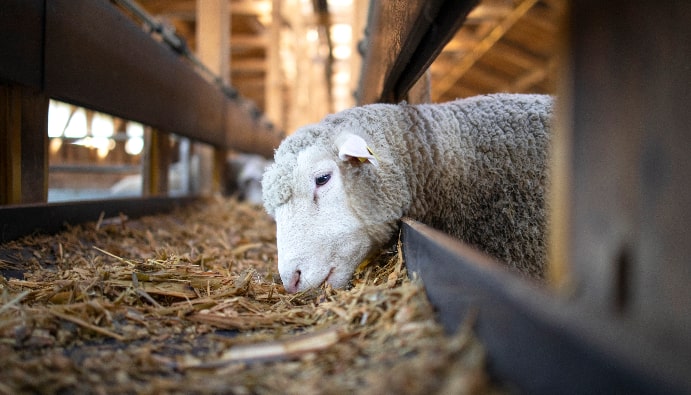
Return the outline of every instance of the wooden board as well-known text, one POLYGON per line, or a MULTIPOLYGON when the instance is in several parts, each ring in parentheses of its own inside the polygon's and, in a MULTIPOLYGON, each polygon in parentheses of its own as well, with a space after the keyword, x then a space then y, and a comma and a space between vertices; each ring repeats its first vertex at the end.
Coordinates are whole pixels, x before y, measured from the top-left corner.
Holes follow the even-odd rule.
POLYGON ((45 0, 4 0, 0 14, 0 81, 11 81, 33 87, 39 87, 42 82, 42 68, 38 66, 43 63, 43 32, 45 4, 45 0))
POLYGON ((97 221, 105 218, 118 217, 122 214, 129 218, 133 218, 170 211, 177 207, 190 203, 197 199, 192 197, 179 198, 163 197, 119 199, 108 200, 90 201, 12 206, 0 206, 0 243, 16 239, 22 236, 34 233, 54 233, 63 229, 67 223, 74 225, 90 221, 97 221))
POLYGON ((408 91, 423 74, 463 22, 465 17, 478 0, 454 1, 450 0, 420 1, 405 2, 395 0, 371 1, 369 14, 364 58, 358 94, 358 105, 379 102, 396 102, 404 99, 408 91))
POLYGON ((591 1, 573 3, 571 12, 570 51, 573 78, 568 85, 573 89, 562 93, 565 117, 558 136, 566 141, 568 152, 562 173, 567 175, 568 185, 560 191, 565 210, 556 213, 566 235, 555 247, 571 275, 571 288, 575 290, 582 306, 604 316, 617 315, 630 322, 630 329, 661 347, 691 354, 691 240, 688 229, 691 222, 691 134, 688 129, 691 122, 691 71, 691 3, 682 1, 654 3, 622 0, 603 3, 591 1))
POLYGON ((449 333, 455 332, 464 320, 475 317, 475 331, 487 349, 490 372, 499 380, 517 385, 525 394, 616 394, 681 394, 691 392, 691 379, 688 375, 691 358, 686 354, 662 349, 628 331, 624 323, 595 316, 516 277, 498 264, 475 250, 442 233, 415 221, 405 219, 403 227, 403 252, 408 269, 420 277, 430 300, 437 310, 439 319, 449 333))

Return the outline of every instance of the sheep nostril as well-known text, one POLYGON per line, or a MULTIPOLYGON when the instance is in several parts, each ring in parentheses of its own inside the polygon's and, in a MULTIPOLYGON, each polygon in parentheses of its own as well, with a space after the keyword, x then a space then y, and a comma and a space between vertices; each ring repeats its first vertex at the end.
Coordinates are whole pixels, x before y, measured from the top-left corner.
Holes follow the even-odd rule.
POLYGON ((289 281, 289 282, 286 287, 286 289, 289 293, 293 293, 297 292, 299 283, 300 282, 301 272, 300 270, 296 270, 293 274, 289 281))

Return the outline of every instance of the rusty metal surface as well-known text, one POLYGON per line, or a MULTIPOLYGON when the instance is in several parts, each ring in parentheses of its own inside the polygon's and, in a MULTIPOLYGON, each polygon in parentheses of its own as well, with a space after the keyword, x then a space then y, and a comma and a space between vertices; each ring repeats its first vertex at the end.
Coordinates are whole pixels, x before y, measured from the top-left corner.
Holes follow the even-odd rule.
POLYGON ((449 333, 453 333, 464 320, 475 317, 474 330, 487 349, 489 369, 496 379, 518 386, 522 392, 532 394, 625 394, 681 394, 691 392, 691 379, 688 375, 691 357, 676 350, 662 349, 629 331, 625 324, 614 317, 607 318, 590 314, 576 306, 514 276, 498 264, 475 250, 444 234, 415 221, 405 220, 403 227, 403 241, 405 261, 410 271, 419 275, 431 302, 437 310, 439 319, 449 333))
POLYGON ((478 1, 474 0, 457 1, 449 0, 439 0, 429 1, 419 0, 408 2, 393 0, 381 0, 371 2, 365 44, 365 51, 358 95, 358 105, 379 102, 396 102, 404 99, 407 92, 426 70, 463 22, 466 15, 478 1))

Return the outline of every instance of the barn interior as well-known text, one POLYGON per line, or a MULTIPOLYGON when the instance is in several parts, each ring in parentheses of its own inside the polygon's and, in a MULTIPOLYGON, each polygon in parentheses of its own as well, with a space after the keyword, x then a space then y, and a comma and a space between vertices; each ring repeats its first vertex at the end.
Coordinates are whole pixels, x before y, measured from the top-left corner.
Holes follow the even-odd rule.
MULTIPOLYGON (((222 10, 197 1, 145 1, 115 3, 136 22, 153 31, 159 30, 162 41, 192 55, 210 75, 237 92, 248 111, 256 111, 277 130, 289 133, 300 126, 316 122, 327 114, 375 100, 371 98, 356 99, 363 58, 360 50, 365 44, 368 1, 326 2, 290 1, 274 4, 270 1, 230 1, 222 10)), ((485 0, 475 7, 429 68, 430 89, 428 101, 440 102, 492 92, 555 93, 559 28, 565 7, 563 1, 538 1, 525 3, 485 0)), ((131 196, 142 193, 141 165, 144 140, 144 124, 55 100, 51 101, 49 115, 50 157, 49 202, 90 198, 131 196)), ((188 176, 197 166, 195 149, 174 135, 171 162, 178 164, 170 173, 169 192, 181 194, 210 191, 210 182, 204 173, 188 176)), ((384 70, 372 70, 373 75, 383 75, 384 70)))
POLYGON ((9 363, 0 374, 0 392, 209 392, 254 393, 294 392, 423 393, 449 391, 555 393, 688 393, 691 388, 686 368, 691 365, 690 249, 685 229, 690 221, 688 123, 691 6, 681 1, 652 5, 642 1, 492 0, 445 1, 333 0, 10 0, 0 11, 0 240, 0 343, 9 363), (537 285, 503 271, 471 249, 419 223, 403 222, 401 244, 380 256, 377 264, 357 274, 350 291, 327 289, 293 298, 285 293, 276 277, 274 225, 261 209, 255 189, 266 161, 286 135, 333 112, 377 102, 436 103, 495 92, 556 94, 559 105, 553 145, 549 282, 537 285))

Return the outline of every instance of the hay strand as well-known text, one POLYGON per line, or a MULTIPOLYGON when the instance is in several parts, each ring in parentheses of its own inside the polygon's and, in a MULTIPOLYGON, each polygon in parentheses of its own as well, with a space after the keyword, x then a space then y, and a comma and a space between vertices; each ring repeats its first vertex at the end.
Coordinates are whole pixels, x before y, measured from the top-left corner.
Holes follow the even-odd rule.
POLYGON ((445 336, 419 283, 408 278, 400 243, 374 256, 356 274, 349 289, 337 290, 327 287, 296 294, 286 294, 276 272, 275 224, 261 208, 218 197, 163 215, 133 220, 119 217, 73 227, 55 236, 36 235, 0 246, 2 304, 0 308, 0 351, 5 359, 0 374, 0 392, 13 393, 330 393, 474 393, 495 391, 484 372, 484 351, 472 334, 472 316, 455 337, 445 336))

